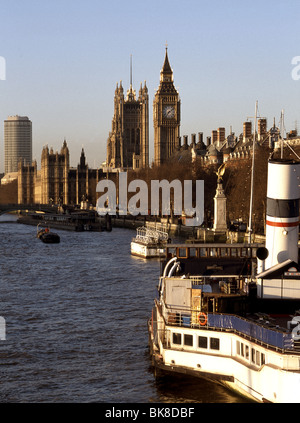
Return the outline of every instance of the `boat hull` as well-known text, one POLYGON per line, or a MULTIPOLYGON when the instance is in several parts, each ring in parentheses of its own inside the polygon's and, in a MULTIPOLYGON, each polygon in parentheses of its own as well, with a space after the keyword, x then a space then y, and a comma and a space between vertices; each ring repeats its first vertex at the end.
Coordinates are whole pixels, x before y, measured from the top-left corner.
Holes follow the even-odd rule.
POLYGON ((144 258, 148 259, 153 258, 158 258, 164 256, 165 252, 165 248, 163 248, 160 244, 160 246, 153 244, 149 245, 138 242, 132 241, 131 244, 131 254, 135 256, 144 258))
POLYGON ((240 395, 256 402, 285 403, 300 403, 300 379, 299 354, 285 355, 276 350, 272 351, 259 345, 233 333, 212 331, 205 329, 195 329, 170 326, 166 325, 163 329, 163 333, 171 335, 173 332, 180 333, 183 340, 185 335, 193 335, 195 339, 199 337, 212 337, 220 339, 220 345, 225 346, 225 350, 200 352, 199 348, 185 347, 183 343, 176 347, 170 344, 170 339, 158 339, 158 332, 162 333, 162 326, 158 322, 158 326, 155 330, 156 324, 151 317, 148 323, 149 343, 151 359, 156 376, 167 373, 182 374, 219 383, 240 395), (270 361, 257 366, 251 363, 251 353, 253 349, 264 353, 270 361), (243 343, 248 348, 249 358, 237 356, 235 349, 237 342, 243 343), (272 353, 273 358, 269 358, 272 353))
POLYGON ((51 232, 49 232, 49 229, 40 229, 37 234, 37 238, 41 240, 42 242, 47 243, 60 243, 60 237, 58 234, 51 232))
POLYGON ((60 237, 56 234, 45 234, 40 237, 40 238, 43 243, 51 244, 55 244, 60 243, 60 237))

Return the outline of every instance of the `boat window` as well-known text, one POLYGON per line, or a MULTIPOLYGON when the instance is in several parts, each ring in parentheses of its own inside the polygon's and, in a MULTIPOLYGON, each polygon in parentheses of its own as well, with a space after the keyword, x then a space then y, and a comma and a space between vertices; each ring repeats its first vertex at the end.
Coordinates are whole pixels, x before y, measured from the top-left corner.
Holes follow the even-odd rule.
POLYGON ((195 257, 197 256, 197 252, 196 248, 190 248, 189 251, 189 256, 191 257, 195 257))
POLYGON ((237 249, 236 248, 232 248, 231 251, 231 255, 232 257, 236 257, 237 255, 237 249))
POLYGON ((176 249, 175 247, 172 247, 168 248, 168 256, 176 256, 176 249))
POLYGON ((185 334, 184 337, 184 345, 191 346, 193 346, 193 335, 187 334, 185 334))
POLYGON ((240 345, 241 349, 240 347, 240 355, 244 357, 244 345, 242 342, 240 345))
POLYGON ((181 345, 181 334, 179 333, 173 333, 173 343, 176 344, 181 345))
POLYGON ((221 257, 223 257, 227 256, 227 249, 226 248, 222 248, 221 247, 220 252, 221 257))
POLYGON ((182 258, 186 258, 187 256, 187 249, 185 248, 179 248, 178 256, 182 258))
POLYGON ((217 257, 218 256, 217 251, 218 251, 217 248, 211 248, 210 251, 210 256, 215 257, 217 257))
MULTIPOLYGON (((237 341, 236 348, 236 353, 241 356, 248 360, 249 360, 249 356, 250 352, 249 346, 239 342, 240 341, 237 341)), ((256 350, 252 348, 251 351, 251 361, 255 364, 256 350)))
POLYGON ((200 248, 200 257, 206 257, 206 249, 204 248, 200 248))
POLYGON ((248 253, 247 255, 247 248, 242 248, 241 251, 241 256, 243 257, 247 257, 248 253))
POLYGON ((220 348, 219 344, 220 340, 217 338, 210 338, 210 348, 215 350, 219 350, 220 348))
POLYGON ((258 351, 252 348, 251 351, 251 361, 252 363, 257 365, 260 366, 265 364, 265 354, 261 353, 258 351))
POLYGON ((260 358, 260 352, 258 351, 256 351, 256 364, 260 366, 261 362, 260 364, 260 360, 261 356, 260 358))
POLYGON ((249 359, 249 347, 247 344, 245 347, 245 358, 248 359, 249 359))
POLYGON ((255 354, 256 350, 252 348, 251 349, 251 362, 254 363, 255 363, 255 354))
POLYGON ((238 341, 236 341, 236 351, 237 355, 240 355, 240 342, 238 341))
POLYGON ((201 348, 205 348, 206 350, 207 346, 207 337, 199 336, 198 339, 198 347, 201 348))

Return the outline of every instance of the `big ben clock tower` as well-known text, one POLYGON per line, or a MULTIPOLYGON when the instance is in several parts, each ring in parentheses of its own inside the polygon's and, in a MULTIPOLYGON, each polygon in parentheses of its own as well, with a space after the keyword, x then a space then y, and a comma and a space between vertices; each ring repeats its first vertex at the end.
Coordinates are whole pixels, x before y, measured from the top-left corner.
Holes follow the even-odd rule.
POLYGON ((175 89, 173 81, 173 72, 170 66, 166 47, 166 52, 164 64, 160 74, 160 84, 158 89, 156 92, 153 104, 154 128, 154 154, 155 164, 159 165, 165 162, 173 153, 179 145, 180 141, 180 101, 178 91, 175 89))

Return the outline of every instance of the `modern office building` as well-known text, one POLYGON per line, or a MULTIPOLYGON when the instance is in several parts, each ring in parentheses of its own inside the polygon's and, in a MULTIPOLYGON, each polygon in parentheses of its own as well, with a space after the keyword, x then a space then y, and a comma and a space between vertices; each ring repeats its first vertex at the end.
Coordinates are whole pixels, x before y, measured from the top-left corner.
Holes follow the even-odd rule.
POLYGON ((24 164, 31 164, 32 160, 32 123, 28 117, 14 116, 10 116, 4 122, 4 142, 5 164, 5 174, 19 171, 18 170, 18 163, 21 158, 24 164))

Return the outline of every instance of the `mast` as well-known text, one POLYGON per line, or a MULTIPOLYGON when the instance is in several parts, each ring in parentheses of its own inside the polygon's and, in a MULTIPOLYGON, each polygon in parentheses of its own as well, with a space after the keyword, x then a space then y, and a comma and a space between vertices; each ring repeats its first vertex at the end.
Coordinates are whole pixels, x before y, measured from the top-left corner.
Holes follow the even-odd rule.
POLYGON ((127 101, 135 101, 135 91, 133 90, 132 81, 132 55, 130 55, 130 86, 128 91, 127 89, 127 101))
POLYGON ((281 145, 281 159, 283 159, 283 151, 284 135, 283 131, 284 129, 284 111, 282 108, 281 114, 280 125, 280 129, 281 145))
POLYGON ((132 55, 130 55, 130 87, 132 90, 132 55))
POLYGON ((254 126, 253 143, 252 162, 251 177, 251 181, 250 202, 249 219, 248 232, 249 240, 249 244, 251 243, 252 233, 252 217, 253 201, 253 197, 254 177, 254 173, 255 153, 255 147, 256 135, 256 131, 257 111, 258 103, 256 100, 255 109, 254 126))

